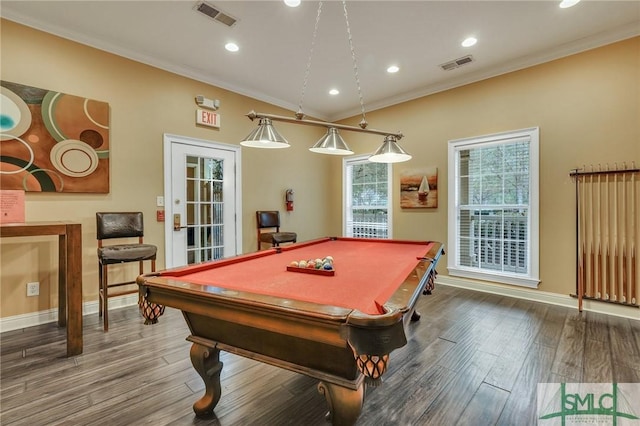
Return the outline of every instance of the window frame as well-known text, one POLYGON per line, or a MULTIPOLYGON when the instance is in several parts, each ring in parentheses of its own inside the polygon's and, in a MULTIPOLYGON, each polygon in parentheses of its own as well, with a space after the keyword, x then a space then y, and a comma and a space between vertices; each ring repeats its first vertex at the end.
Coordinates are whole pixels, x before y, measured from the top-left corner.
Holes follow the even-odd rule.
POLYGON ((540 282, 539 275, 539 159, 539 127, 523 129, 467 138, 457 139, 448 141, 448 248, 449 254, 447 258, 449 275, 454 276, 495 282, 533 288, 537 288, 540 282), (459 151, 464 150, 508 143, 513 139, 529 139, 529 187, 528 241, 528 274, 523 274, 510 272, 496 271, 460 265, 460 251, 458 246, 459 214, 459 151))
MULTIPOLYGON (((348 214, 352 204, 352 189, 349 178, 348 167, 359 164, 370 163, 368 159, 371 154, 363 155, 343 157, 342 174, 343 190, 342 229, 343 237, 348 235, 347 225, 348 221, 348 214)), ((393 239, 392 219, 393 207, 392 201, 393 197, 393 171, 392 164, 388 163, 387 166, 387 221, 387 239, 393 239)))

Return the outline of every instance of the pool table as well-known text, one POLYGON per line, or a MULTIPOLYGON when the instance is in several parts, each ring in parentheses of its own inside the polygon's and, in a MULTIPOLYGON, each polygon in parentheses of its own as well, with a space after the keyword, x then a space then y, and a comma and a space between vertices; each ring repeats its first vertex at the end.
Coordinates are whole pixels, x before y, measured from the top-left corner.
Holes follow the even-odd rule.
POLYGON ((318 391, 326 397, 329 409, 327 417, 335 425, 353 425, 362 411, 365 384, 377 385, 386 369, 390 352, 407 344, 405 327, 412 318, 418 298, 434 281, 436 264, 443 252, 443 245, 437 242, 331 237, 274 248, 214 261, 142 275, 137 280, 141 297, 147 303, 181 309, 191 333, 187 340, 193 342, 190 353, 192 364, 205 383, 205 395, 193 405, 196 416, 210 416, 221 396, 219 350, 225 351, 297 372, 319 380, 318 391), (287 268, 294 261, 322 258, 333 256, 333 275, 311 270, 287 268))

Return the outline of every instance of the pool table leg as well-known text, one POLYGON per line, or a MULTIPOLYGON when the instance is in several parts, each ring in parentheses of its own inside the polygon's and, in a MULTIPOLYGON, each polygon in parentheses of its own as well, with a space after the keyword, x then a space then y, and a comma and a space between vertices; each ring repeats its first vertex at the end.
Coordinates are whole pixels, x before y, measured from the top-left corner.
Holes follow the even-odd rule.
POLYGON ((329 407, 329 412, 326 419, 334 426, 353 426, 361 413, 364 399, 364 382, 360 382, 357 389, 351 389, 335 384, 321 381, 318 385, 318 391, 325 396, 329 407))
POLYGON ((193 409, 197 417, 207 417, 212 415, 214 409, 221 397, 221 391, 220 376, 223 365, 219 360, 220 349, 208 347, 194 342, 189 353, 194 368, 204 381, 205 387, 205 395, 201 398, 193 404, 193 409))

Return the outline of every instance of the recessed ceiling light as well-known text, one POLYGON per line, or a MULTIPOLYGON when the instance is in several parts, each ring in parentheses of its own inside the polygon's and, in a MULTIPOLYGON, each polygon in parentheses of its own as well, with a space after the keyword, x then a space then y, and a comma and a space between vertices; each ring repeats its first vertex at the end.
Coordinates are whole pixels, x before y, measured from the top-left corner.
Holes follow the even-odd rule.
POLYGON ((395 65, 394 65, 387 67, 387 72, 390 73, 395 73, 399 71, 399 67, 395 65))
POLYGON ((301 1, 302 0, 284 0, 284 2, 287 6, 292 7, 297 7, 300 5, 301 1))
POLYGON ((562 0, 559 6, 561 8, 568 8, 573 6, 577 4, 580 0, 562 0))
POLYGON ((330 95, 336 95, 340 93, 338 89, 331 89, 329 92, 330 95))
POLYGON ((225 44, 225 49, 231 52, 236 52, 239 50, 239 46, 236 44, 232 42, 228 42, 230 43, 225 44))
POLYGON ((470 47, 476 44, 477 43, 477 39, 474 37, 469 37, 467 38, 460 44, 464 47, 470 47))

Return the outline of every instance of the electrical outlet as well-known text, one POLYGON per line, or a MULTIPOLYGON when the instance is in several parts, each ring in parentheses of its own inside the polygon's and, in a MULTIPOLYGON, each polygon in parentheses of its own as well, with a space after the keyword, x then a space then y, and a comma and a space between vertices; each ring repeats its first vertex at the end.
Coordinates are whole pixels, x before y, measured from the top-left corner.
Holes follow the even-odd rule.
POLYGON ((27 283, 27 296, 38 296, 39 294, 39 282, 31 282, 27 283))

